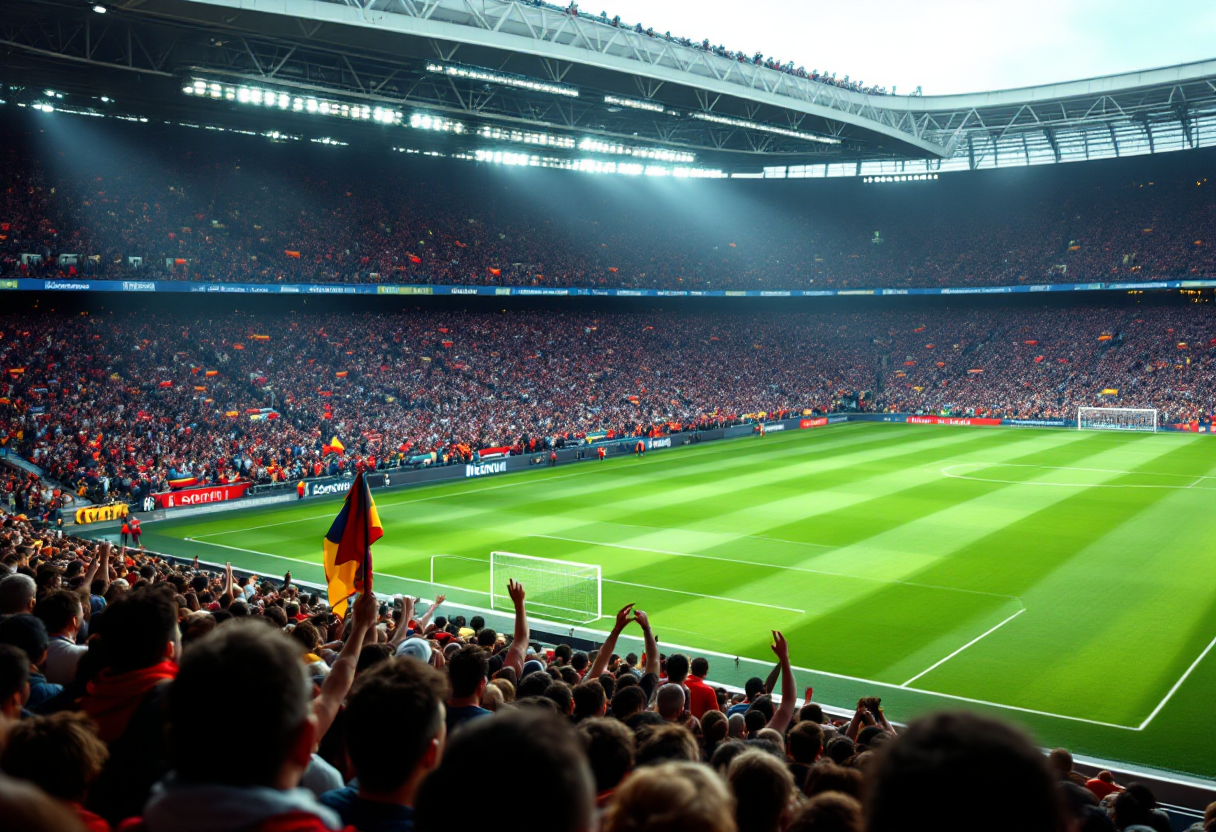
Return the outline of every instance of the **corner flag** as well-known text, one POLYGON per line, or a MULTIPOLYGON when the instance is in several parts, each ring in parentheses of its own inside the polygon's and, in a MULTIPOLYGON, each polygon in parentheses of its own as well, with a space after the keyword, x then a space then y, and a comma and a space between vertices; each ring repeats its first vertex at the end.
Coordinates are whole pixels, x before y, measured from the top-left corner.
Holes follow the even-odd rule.
POLYGON ((340 510, 323 541, 323 559, 328 588, 328 598, 333 614, 340 616, 344 615, 349 598, 356 592, 370 591, 372 582, 371 545, 384 535, 364 474, 359 472, 340 510))

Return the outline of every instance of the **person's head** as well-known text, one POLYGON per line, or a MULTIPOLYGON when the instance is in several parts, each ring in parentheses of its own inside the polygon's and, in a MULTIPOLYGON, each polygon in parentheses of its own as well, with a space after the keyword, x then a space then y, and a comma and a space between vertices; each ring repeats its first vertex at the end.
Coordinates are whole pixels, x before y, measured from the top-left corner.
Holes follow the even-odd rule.
POLYGON ((32 782, 49 795, 68 802, 82 802, 91 783, 100 773, 108 757, 107 747, 98 737, 87 717, 80 713, 64 711, 47 716, 36 716, 17 723, 10 730, 0 758, 0 768, 5 774, 32 782))
POLYGON ((690 669, 692 675, 703 679, 708 676, 709 670, 709 664, 707 659, 700 657, 692 659, 690 669))
POLYGON ((749 712, 753 711, 762 713, 767 721, 771 721, 775 713, 776 708, 771 697, 766 694, 758 696, 751 701, 749 712))
POLYGON ((173 660, 181 653, 176 606, 171 592, 152 587, 145 587, 126 593, 106 609, 101 639, 106 665, 115 674, 153 666, 167 660, 173 660))
POLYGON ((558 713, 565 715, 573 715, 575 700, 574 702, 573 690, 570 685, 562 681, 553 681, 544 692, 543 696, 553 701, 557 708, 558 713))
POLYGON ((719 777, 703 766, 686 762, 668 762, 636 772, 618 788, 604 817, 603 832, 735 832, 734 800, 719 777))
POLYGON ((674 653, 666 660, 666 667, 668 682, 674 684, 682 684, 687 678, 689 674, 690 664, 688 657, 680 653, 674 653))
POLYGON ((799 722, 787 733, 785 745, 788 757, 792 762, 808 765, 816 761, 820 756, 823 750, 823 730, 819 724, 812 722, 799 722))
POLYGON ((168 736, 171 756, 177 776, 184 782, 236 786, 260 786, 279 789, 294 788, 311 760, 317 726, 311 703, 311 686, 305 665, 299 660, 299 648, 284 634, 253 619, 232 621, 191 646, 167 695, 168 736), (260 751, 255 754, 234 754, 227 742, 198 743, 200 719, 217 726, 257 725, 260 751))
POLYGON ((58 589, 48 593, 36 604, 35 613, 43 622, 50 634, 61 634, 74 635, 83 621, 83 612, 80 596, 68 590, 58 589))
POLYGON ((316 626, 311 621, 301 621, 294 626, 289 634, 290 638, 298 644, 301 651, 306 654, 315 654, 320 650, 322 643, 322 636, 316 626))
POLYGON ((21 614, 11 616, 0 623, 0 644, 12 645, 25 653, 31 665, 41 665, 45 660, 49 639, 46 628, 41 620, 30 614, 21 614))
POLYGON ((0 776, 0 817, 4 818, 6 827, 31 832, 85 832, 85 826, 71 808, 52 798, 32 784, 16 779, 0 776))
POLYGON ((476 632, 481 632, 485 627, 485 621, 483 616, 479 615, 474 615, 469 622, 469 627, 476 632))
POLYGON ((22 710, 28 700, 30 691, 29 680, 30 662, 24 650, 14 645, 0 643, 0 740, 2 740, 5 720, 16 720, 20 718, 22 710))
POLYGON ((760 731, 768 724, 769 720, 761 710, 750 710, 743 715, 747 736, 751 737, 760 731))
POLYGON ((24 613, 30 613, 34 611, 37 588, 33 578, 25 574, 17 573, 6 576, 0 582, 0 615, 12 615, 24 613))
POLYGON ((856 747, 854 742, 847 737, 841 736, 837 736, 828 741, 824 750, 824 756, 834 762, 838 764, 842 765, 856 754, 856 747))
POLYGON ((728 734, 731 739, 742 739, 746 737, 747 733, 747 722, 743 714, 736 713, 728 716, 728 734))
POLYGON ((707 712, 700 718, 703 741, 707 749, 711 749, 726 738, 728 733, 728 719, 722 711, 712 710, 707 712))
POLYGON ((754 701, 755 698, 764 694, 766 690, 764 680, 757 677, 752 677, 746 680, 744 690, 748 702, 754 701))
POLYGON ((488 651, 492 651, 497 641, 497 632, 490 628, 480 628, 476 634, 475 643, 479 646, 488 651))
POLYGON ((736 820, 739 832, 777 832, 780 828, 795 791, 793 779, 786 765, 772 755, 759 750, 748 750, 736 757, 731 763, 727 771, 727 781, 736 800, 736 820))
POLYGON ((832 792, 817 795, 802 805, 796 812, 784 832, 862 832, 862 805, 856 798, 849 795, 832 792))
POLYGON ((1067 779, 1074 766, 1074 761, 1072 755, 1068 750, 1061 748, 1056 748, 1049 753, 1048 758, 1048 764, 1052 772, 1060 779, 1067 779))
POLYGON ((488 659, 484 651, 476 645, 464 645, 446 660, 452 689, 452 700, 461 700, 474 696, 479 703, 486 684, 489 667, 488 659))
POLYGON ((622 721, 626 720, 642 711, 646 704, 646 695, 640 686, 632 685, 617 689, 612 699, 612 712, 614 717, 622 721))
POLYGON ((616 719, 592 718, 579 722, 577 731, 590 765, 595 782, 596 794, 602 794, 613 789, 633 770, 635 757, 635 738, 633 733, 616 719))
POLYGON ((573 688, 573 715, 576 721, 603 716, 607 707, 607 699, 602 685, 596 679, 573 688))
POLYGON ((560 665, 568 664, 573 654, 572 648, 568 645, 564 644, 559 644, 554 650, 554 662, 560 665))
POLYGON ((1212 825, 1216 822, 1216 800, 1207 806, 1204 815, 1204 825, 1205 831, 1211 829, 1212 825))
POLYGON ((582 651, 572 652, 570 660, 570 667, 580 675, 586 671, 590 663, 589 657, 587 653, 582 651))
POLYGON ((656 699, 656 706, 658 714, 665 720, 671 722, 680 721, 684 714, 686 701, 684 689, 679 684, 669 683, 659 689, 656 699))
POLYGON ((823 760, 810 767, 802 787, 805 796, 810 797, 829 792, 838 792, 860 799, 863 793, 864 778, 859 770, 842 766, 828 760, 823 760))
POLYGON ((799 710, 799 722, 811 722, 822 725, 825 721, 823 710, 819 704, 813 703, 807 703, 799 710))
POLYGON ((1063 818, 1058 793, 1043 755, 1017 730, 989 718, 964 712, 936 714, 911 723, 899 740, 883 747, 867 801, 867 829, 872 832, 927 828, 948 832, 973 829, 976 817, 984 817, 986 830, 997 832, 1033 829, 1054 832, 1063 828, 1063 818), (1016 800, 1003 801, 999 813, 991 810, 991 783, 999 782, 1006 793, 1018 795, 1016 800))
POLYGON ((714 750, 710 760, 710 765, 721 777, 725 778, 728 769, 734 758, 748 749, 747 745, 744 741, 736 739, 728 739, 717 746, 714 750))
POLYGON ((417 661, 391 660, 379 664, 358 677, 347 699, 344 729, 347 754, 362 791, 376 795, 408 798, 404 805, 409 805, 422 777, 436 766, 441 758, 446 737, 444 704, 448 695, 448 683, 443 674, 427 665, 417 661))
POLYGON ((669 761, 678 761, 699 762, 701 758, 700 749, 695 737, 684 727, 672 724, 654 726, 638 735, 637 762, 638 768, 669 761))
POLYGON ((528 794, 539 783, 545 784, 546 794, 543 828, 552 832, 588 832, 596 828, 594 780, 582 745, 568 721, 544 710, 529 708, 471 722, 454 735, 446 749, 441 763, 423 782, 416 804, 415 827, 419 832, 480 832, 485 829, 485 817, 479 812, 454 812, 453 808, 469 800, 469 773, 485 769, 486 762, 506 752, 510 754, 510 764, 495 770, 494 781, 496 792, 513 795, 528 794))
POLYGON ((1117 830, 1121 832, 1131 826, 1141 825, 1152 827, 1152 807, 1128 788, 1120 792, 1115 796, 1111 805, 1112 809, 1112 820, 1117 830))

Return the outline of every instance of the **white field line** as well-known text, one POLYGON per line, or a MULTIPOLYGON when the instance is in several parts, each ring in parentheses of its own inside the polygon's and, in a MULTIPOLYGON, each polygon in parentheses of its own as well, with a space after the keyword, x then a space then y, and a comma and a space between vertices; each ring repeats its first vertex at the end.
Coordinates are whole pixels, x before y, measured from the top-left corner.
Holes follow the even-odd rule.
POLYGON ((900 687, 906 688, 914 682, 972 646, 1026 611, 1024 607, 1013 614, 982 634, 951 653, 904 683, 900 687))
MULTIPOLYGON (((912 687, 810 668, 795 666, 794 670, 842 680, 895 690, 903 690, 943 699, 1005 710, 1129 731, 1143 731, 1154 714, 1138 727, 1120 725, 1086 718, 1067 715, 912 687)), ((197 543, 315 566, 316 563, 289 557, 203 541, 193 538, 184 538, 197 543)), ((664 641, 667 648, 730 660, 736 660, 738 656, 686 645, 681 645, 664 641)), ((535 622, 569 630, 572 635, 574 631, 568 622, 550 622, 534 617, 535 622)), ((454 604, 475 612, 499 614, 499 611, 460 604, 454 604)), ((605 637, 605 631, 578 627, 589 635, 605 637)), ((375 572, 373 574, 400 580, 412 580, 375 572)))
MULTIPOLYGON (((440 499, 444 499, 529 484, 537 484, 610 470, 598 466, 588 466, 582 470, 563 475, 540 478, 533 476, 525 478, 514 478, 509 482, 483 488, 461 490, 411 499, 395 501, 385 501, 377 505, 378 511, 399 506, 440 499)), ((233 534, 273 527, 288 525, 332 517, 333 513, 328 512, 323 514, 238 529, 232 529, 199 535, 192 539, 201 542, 201 538, 233 534)), ((673 459, 683 459, 678 455, 672 456, 661 456, 657 459, 635 461, 631 467, 647 466, 669 462, 673 459)), ((433 488, 463 482, 462 479, 420 486, 426 488, 433 488)), ((517 477, 530 471, 525 469, 505 475, 517 477)), ((166 516, 160 520, 143 521, 146 524, 174 519, 166 516)), ((782 436, 800 436, 797 432, 782 436)), ((710 446, 708 450, 713 451, 716 447, 710 446)))
POLYGON ((1157 705, 1149 715, 1136 730, 1143 730, 1158 714, 1195 669, 1216 645, 1216 638, 1214 638, 1174 684, 1166 695, 1157 705))
MULTIPOLYGON (((796 613, 805 614, 806 610, 739 599, 698 593, 657 586, 626 582, 608 579, 602 579, 604 583, 609 583, 651 590, 697 597, 712 600, 753 606, 796 613)), ((314 562, 201 540, 187 537, 185 540, 205 545, 217 547, 316 566, 314 562)), ((426 581, 432 585, 487 595, 492 593, 476 590, 467 590, 463 587, 431 581, 426 581)), ((401 580, 403 577, 374 571, 373 575, 401 580)), ((459 559, 489 563, 477 559, 454 556, 445 556, 459 559)))
MULTIPOLYGON (((807 568, 702 554, 681 552, 572 538, 554 535, 536 534, 528 537, 556 540, 587 545, 705 560, 731 563, 772 569, 843 578, 885 584, 895 584, 935 590, 957 592, 1016 600, 1021 606, 1021 599, 1015 596, 951 587, 896 580, 889 580, 807 568)), ((760 538, 765 540, 802 545, 795 541, 783 541, 773 538, 760 538)), ((807 544, 815 547, 820 544, 807 544)))
MULTIPOLYGON (((1105 488, 1190 489, 1207 479, 1216 479, 1214 476, 1200 476, 1188 485, 1091 483, 1073 483, 1032 480, 1014 481, 1010 480, 951 473, 952 470, 959 468, 985 468, 1006 467, 1029 468, 1053 471, 1093 472, 1120 475, 1144 474, 1161 477, 1174 477, 1191 479, 1191 475, 1172 474, 1061 466, 1047 466, 1011 463, 968 462, 951 465, 941 468, 940 472, 944 477, 980 482, 1032 486, 1036 487, 1105 488)), ((1213 490, 1208 487, 1202 490, 1213 490)))

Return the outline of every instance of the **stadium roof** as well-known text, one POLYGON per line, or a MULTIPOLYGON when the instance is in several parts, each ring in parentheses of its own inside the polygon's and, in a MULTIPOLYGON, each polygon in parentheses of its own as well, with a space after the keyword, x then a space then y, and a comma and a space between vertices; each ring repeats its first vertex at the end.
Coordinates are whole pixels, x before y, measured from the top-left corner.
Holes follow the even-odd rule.
POLYGON ((0 45, 5 46, 4 80, 33 101, 46 85, 69 94, 65 103, 101 110, 99 97, 115 98, 126 114, 217 122, 256 130, 303 122, 315 115, 341 116, 320 129, 336 131, 401 128, 402 141, 448 153, 503 150, 552 159, 629 157, 772 178, 916 173, 1059 162, 1176 150, 1216 144, 1216 60, 1039 87, 960 95, 921 97, 868 95, 719 55, 546 5, 488 0, 124 0, 102 6, 80 0, 8 0, 0 10, 0 45), (203 81, 201 95, 183 95, 203 81), (325 107, 308 110, 310 97, 325 107))

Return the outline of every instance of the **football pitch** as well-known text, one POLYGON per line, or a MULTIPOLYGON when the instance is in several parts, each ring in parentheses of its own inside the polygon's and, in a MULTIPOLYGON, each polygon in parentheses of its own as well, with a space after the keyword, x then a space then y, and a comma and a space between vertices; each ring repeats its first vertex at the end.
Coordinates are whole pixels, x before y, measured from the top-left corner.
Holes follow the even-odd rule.
MULTIPOLYGON (((374 494, 386 535, 373 548, 375 571, 386 576, 382 591, 428 592, 432 576, 456 603, 489 607, 489 555, 495 550, 602 566, 604 618, 585 626, 606 631, 613 611, 631 601, 648 612, 662 644, 686 646, 711 658, 711 679, 766 674, 769 652, 769 630, 780 629, 788 637, 800 692, 813 685, 815 701, 850 708, 860 695, 878 694, 891 718, 904 721, 933 709, 968 707, 1021 723, 1045 746, 1065 745, 1079 755, 1216 778, 1216 724, 1210 709, 1216 672, 1216 439, 1194 434, 1131 434, 852 423, 828 428, 697 445, 679 450, 374 494)), ((320 543, 341 501, 333 498, 148 523, 144 537, 149 548, 219 562, 321 582, 320 543)))

